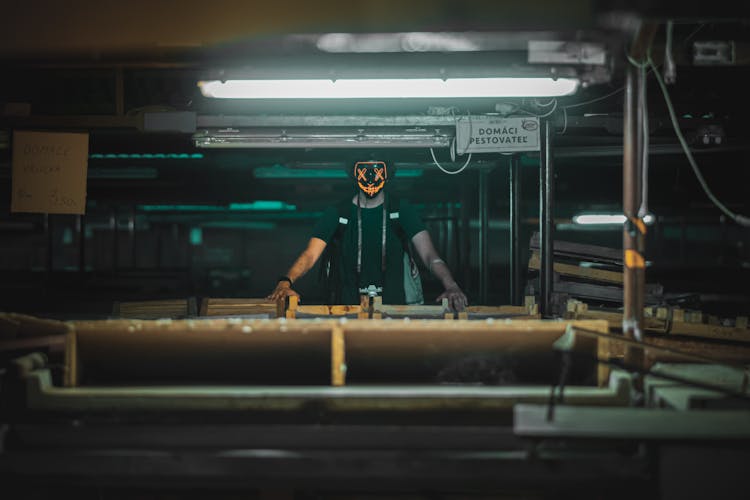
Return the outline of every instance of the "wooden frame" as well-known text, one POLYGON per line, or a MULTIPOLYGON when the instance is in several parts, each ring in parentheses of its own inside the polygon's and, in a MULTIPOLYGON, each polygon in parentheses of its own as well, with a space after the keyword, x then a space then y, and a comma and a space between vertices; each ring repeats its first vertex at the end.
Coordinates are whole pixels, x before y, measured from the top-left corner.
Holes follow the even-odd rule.
MULTIPOLYGON (((80 386, 84 376, 98 372, 123 377, 132 377, 134 385, 150 376, 189 377, 199 373, 215 376, 219 371, 228 374, 235 382, 260 380, 275 383, 324 383, 325 378, 333 386, 345 386, 350 368, 389 371, 395 359, 415 366, 426 362, 439 365, 447 360, 478 352, 548 354, 552 352, 552 344, 563 334, 568 323, 597 331, 607 332, 607 321, 574 321, 570 322, 531 320, 527 321, 407 320, 315 320, 203 319, 164 321, 128 320, 85 321, 70 323, 73 330, 66 341, 66 386, 80 386)), ((596 342, 583 340, 579 347, 593 355, 597 351, 596 342)), ((599 384, 606 385, 606 380, 600 377, 599 384)))

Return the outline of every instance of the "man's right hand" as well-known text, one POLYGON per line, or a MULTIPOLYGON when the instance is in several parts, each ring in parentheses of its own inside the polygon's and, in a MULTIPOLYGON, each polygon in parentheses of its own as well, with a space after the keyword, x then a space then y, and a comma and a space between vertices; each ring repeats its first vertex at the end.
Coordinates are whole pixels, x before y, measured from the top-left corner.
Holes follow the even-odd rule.
POLYGON ((265 298, 270 301, 276 302, 289 296, 294 296, 301 297, 296 291, 292 289, 290 284, 286 281, 279 281, 276 287, 269 296, 265 298))

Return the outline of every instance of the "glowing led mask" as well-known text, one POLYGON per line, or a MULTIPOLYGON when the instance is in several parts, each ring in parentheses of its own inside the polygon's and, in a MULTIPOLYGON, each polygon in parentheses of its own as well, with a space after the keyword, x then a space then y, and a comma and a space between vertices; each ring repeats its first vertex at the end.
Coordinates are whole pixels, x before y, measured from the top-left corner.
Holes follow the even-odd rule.
POLYGON ((383 188, 387 179, 387 166, 385 162, 379 161, 365 161, 363 162, 357 162, 354 167, 354 173, 357 184, 360 190, 369 198, 374 198, 383 188))

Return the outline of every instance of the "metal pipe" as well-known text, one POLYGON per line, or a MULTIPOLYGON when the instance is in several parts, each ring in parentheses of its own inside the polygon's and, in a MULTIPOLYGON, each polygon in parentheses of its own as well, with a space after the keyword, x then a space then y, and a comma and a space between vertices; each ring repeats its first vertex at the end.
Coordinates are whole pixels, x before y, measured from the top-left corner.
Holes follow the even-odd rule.
POLYGON ((131 247, 130 249, 131 255, 131 265, 133 269, 137 267, 137 261, 136 250, 137 252, 136 237, 135 227, 136 221, 136 211, 135 206, 132 206, 128 219, 128 225, 129 239, 131 247))
POLYGON ((110 228, 112 236, 112 264, 113 272, 116 272, 119 266, 119 237, 118 232, 117 207, 111 209, 109 221, 110 228))
POLYGON ((522 305, 520 250, 520 200, 521 184, 519 167, 520 163, 518 154, 514 154, 510 156, 509 167, 509 234, 510 294, 510 304, 515 305, 522 305))
POLYGON ((544 317, 552 317, 551 305, 553 288, 553 248, 554 226, 553 222, 554 204, 554 192, 553 188, 554 170, 554 165, 552 157, 552 133, 549 120, 544 120, 541 127, 543 150, 540 155, 539 201, 540 205, 539 231, 540 235, 540 292, 539 313, 544 317))
POLYGON ((488 296, 488 244, 487 240, 488 236, 488 187, 487 183, 488 171, 485 169, 478 169, 479 183, 478 182, 479 197, 479 262, 479 296, 481 304, 487 304, 488 296))
MULTIPOLYGON (((623 333, 626 338, 641 341, 644 324, 643 307, 645 288, 645 264, 643 256, 645 225, 638 215, 641 182, 639 164, 639 146, 638 100, 645 97, 638 92, 637 71, 631 64, 626 71, 624 114, 623 187, 623 210, 627 219, 623 227, 624 272, 623 289, 623 333)), ((629 345, 625 353, 625 362, 631 366, 643 367, 643 350, 629 345)))
POLYGON ((79 260, 78 264, 79 272, 85 272, 85 229, 83 215, 78 214, 80 215, 76 215, 75 223, 76 235, 77 235, 78 253, 79 260))
POLYGON ((471 199, 468 182, 461 183, 461 203, 459 215, 460 219, 459 231, 461 242, 458 253, 457 259, 463 272, 463 285, 465 290, 473 289, 472 275, 471 271, 470 246, 471 237, 470 228, 469 202, 471 199))
POLYGON ((44 217, 44 229, 47 241, 46 264, 47 272, 51 273, 53 269, 53 251, 54 249, 53 234, 52 215, 45 212, 44 217))

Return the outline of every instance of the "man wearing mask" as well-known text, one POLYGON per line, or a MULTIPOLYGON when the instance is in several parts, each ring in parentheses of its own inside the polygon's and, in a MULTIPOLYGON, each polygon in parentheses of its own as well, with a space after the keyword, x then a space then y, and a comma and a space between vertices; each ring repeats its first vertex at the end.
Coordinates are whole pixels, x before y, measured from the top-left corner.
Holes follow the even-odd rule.
POLYGON ((417 275, 409 250, 409 241, 425 265, 441 282, 445 290, 435 301, 439 302, 446 297, 452 310, 461 311, 467 306, 467 298, 454 279, 445 262, 440 258, 424 225, 413 206, 405 200, 399 200, 387 194, 385 187, 392 173, 388 164, 382 161, 361 161, 354 164, 351 171, 356 185, 356 194, 339 205, 327 209, 316 225, 306 248, 280 280, 267 299, 278 300, 291 295, 300 296, 291 286, 313 267, 323 255, 322 272, 327 276, 330 288, 329 303, 358 304, 360 295, 367 290, 382 294, 384 304, 420 303, 421 287, 415 298, 407 283, 409 275, 417 275))

